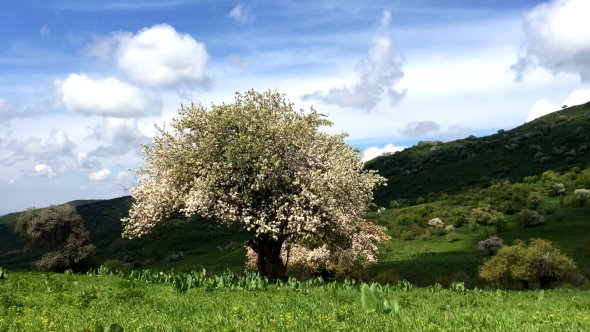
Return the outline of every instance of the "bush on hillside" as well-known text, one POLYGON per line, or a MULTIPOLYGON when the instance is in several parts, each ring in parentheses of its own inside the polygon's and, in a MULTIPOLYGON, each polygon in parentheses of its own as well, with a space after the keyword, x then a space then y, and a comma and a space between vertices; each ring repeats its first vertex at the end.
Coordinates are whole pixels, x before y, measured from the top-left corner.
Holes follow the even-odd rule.
POLYGON ((531 282, 538 283, 541 288, 548 288, 553 282, 565 280, 574 278, 576 274, 576 267, 574 261, 569 257, 561 252, 557 246, 551 241, 540 239, 532 239, 529 245, 517 240, 513 246, 505 246, 497 251, 495 256, 488 260, 480 267, 479 272, 480 277, 488 281, 497 283, 509 281, 510 282, 518 281, 522 282, 524 288, 529 288, 531 282))
POLYGON ((475 223, 480 225, 489 226, 499 223, 503 222, 506 218, 504 214, 485 206, 483 206, 472 209, 470 215, 469 220, 471 223, 475 223))
POLYGON ((53 205, 43 209, 29 209, 19 216, 15 225, 15 230, 23 237, 30 241, 26 249, 41 247, 46 247, 49 251, 38 260, 35 264, 36 268, 43 271, 55 271, 60 272, 70 269, 75 269, 81 267, 95 251, 94 245, 90 244, 89 234, 84 227, 81 217, 77 214, 75 208, 69 205, 53 205))
POLYGON ((527 201, 529 205, 532 209, 536 210, 543 201, 543 198, 541 194, 537 192, 531 192, 528 197, 528 199, 527 201))
POLYGON ((557 196, 561 196, 566 195, 567 192, 564 184, 562 183, 555 183, 549 188, 548 192, 548 196, 554 197, 557 196))
POLYGON ((476 251, 481 252, 485 252, 492 256, 494 254, 505 245, 503 241, 500 237, 496 236, 491 236, 479 242, 476 248, 476 251))
POLYGON ((575 189, 573 195, 571 199, 571 205, 577 207, 581 207, 587 205, 590 201, 590 189, 575 189))
POLYGON ((517 214, 517 220, 519 224, 523 227, 533 227, 543 225, 545 222, 544 217, 539 214, 538 212, 531 210, 524 210, 517 214))

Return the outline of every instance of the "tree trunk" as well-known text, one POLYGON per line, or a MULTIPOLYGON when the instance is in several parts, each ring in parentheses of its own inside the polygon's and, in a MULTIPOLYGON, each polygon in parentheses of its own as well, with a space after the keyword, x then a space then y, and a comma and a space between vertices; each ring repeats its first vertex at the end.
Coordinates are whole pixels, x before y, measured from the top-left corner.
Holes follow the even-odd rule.
POLYGON ((261 275, 266 276, 269 280, 283 279, 285 278, 286 268, 280 256, 281 249, 283 242, 278 240, 275 240, 265 234, 257 237, 253 240, 249 241, 248 246, 256 252, 257 256, 257 265, 258 271, 261 275))
POLYGON ((521 279, 522 283, 524 289, 529 289, 529 281, 527 280, 522 280, 521 279))
POLYGON ((540 278, 539 281, 540 281, 540 285, 541 289, 548 289, 550 285, 550 280, 547 278, 540 278))

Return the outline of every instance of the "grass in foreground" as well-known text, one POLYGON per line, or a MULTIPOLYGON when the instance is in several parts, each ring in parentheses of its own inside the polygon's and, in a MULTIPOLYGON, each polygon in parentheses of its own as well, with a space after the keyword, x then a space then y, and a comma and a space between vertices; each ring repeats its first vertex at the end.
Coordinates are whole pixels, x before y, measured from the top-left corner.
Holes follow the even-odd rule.
POLYGON ((454 284, 451 290, 438 287, 413 288, 403 282, 397 286, 375 287, 371 293, 368 287, 352 283, 294 282, 267 284, 252 276, 246 284, 233 276, 201 279, 198 274, 193 274, 199 286, 180 293, 173 274, 161 274, 134 278, 112 275, 80 275, 25 273, 9 273, 6 279, 0 280, 0 331, 89 331, 100 325, 107 326, 116 322, 127 331, 379 331, 411 330, 430 331, 586 331, 590 330, 590 293, 586 291, 568 290, 532 291, 466 290, 459 284, 454 284))

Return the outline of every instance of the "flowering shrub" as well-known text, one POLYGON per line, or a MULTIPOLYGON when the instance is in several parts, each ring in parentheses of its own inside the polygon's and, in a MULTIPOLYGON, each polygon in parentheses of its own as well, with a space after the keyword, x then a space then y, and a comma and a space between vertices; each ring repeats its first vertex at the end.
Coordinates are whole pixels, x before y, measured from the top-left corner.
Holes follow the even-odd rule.
POLYGON ((519 224, 523 227, 532 227, 536 226, 543 225, 545 222, 544 218, 538 212, 530 210, 523 210, 517 214, 517 220, 519 224))
POLYGON ((590 189, 575 189, 571 201, 571 205, 574 206, 585 206, 589 201, 590 203, 590 189))
POLYGON ((443 226, 444 224, 444 222, 439 218, 432 218, 434 219, 430 219, 427 224, 430 226, 435 227, 443 226))
POLYGON ((491 255, 495 253, 501 248, 505 245, 503 241, 500 237, 496 236, 491 236, 479 242, 476 248, 476 251, 481 252, 486 252, 491 255))

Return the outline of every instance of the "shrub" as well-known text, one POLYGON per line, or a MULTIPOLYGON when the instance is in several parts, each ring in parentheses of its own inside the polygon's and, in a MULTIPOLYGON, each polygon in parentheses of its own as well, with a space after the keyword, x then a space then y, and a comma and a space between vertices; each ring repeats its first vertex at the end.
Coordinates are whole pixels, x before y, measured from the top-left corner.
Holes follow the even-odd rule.
POLYGON ((449 242, 455 242, 459 240, 460 240, 460 238, 459 234, 455 232, 451 232, 446 235, 446 240, 449 242))
POLYGON ((536 192, 531 192, 528 197, 528 199, 527 201, 529 205, 531 208, 536 210, 543 201, 543 198, 540 193, 536 192))
POLYGON ((399 208, 403 206, 400 202, 395 200, 391 200, 389 203, 389 208, 394 209, 395 209, 399 208))
POLYGON ((567 192, 565 187, 564 184, 560 183, 555 183, 550 187, 548 191, 548 195, 552 197, 557 196, 561 196, 566 195, 566 191, 567 192))
POLYGON ((428 226, 435 227, 443 226, 444 224, 444 222, 439 218, 433 218, 428 221, 428 226))
POLYGON ((500 237, 496 236, 491 236, 479 242, 476 248, 476 251, 481 252, 486 252, 490 255, 494 254, 505 245, 503 241, 500 237))
POLYGON ((518 204, 513 201, 503 201, 499 206, 499 211, 503 213, 508 215, 512 215, 519 211, 519 207, 518 204))
POLYGON ((471 210, 470 217, 470 222, 475 223, 482 225, 493 225, 499 222, 501 222, 505 219, 505 215, 503 213, 493 210, 488 207, 478 207, 471 210))
POLYGON ((54 271, 61 272, 68 269, 81 267, 86 260, 94 253, 95 247, 89 243, 89 235, 84 226, 81 218, 72 206, 68 205, 53 205, 43 209, 29 209, 19 216, 15 225, 15 229, 20 235, 29 240, 27 249, 39 247, 45 247, 50 250, 35 263, 36 268, 43 271, 54 271))
POLYGON ((524 288, 528 288, 530 282, 538 282, 541 288, 548 288, 553 282, 574 278, 576 271, 576 267, 573 260, 561 252, 555 244, 547 240, 539 239, 533 239, 527 247, 523 241, 516 241, 514 245, 510 246, 505 246, 499 250, 495 256, 488 260, 479 268, 479 276, 485 280, 493 282, 510 281, 521 281, 524 288))
POLYGON ((544 218, 538 212, 530 210, 524 210, 517 214, 517 220, 519 224, 523 227, 533 227, 543 225, 545 222, 544 218))
POLYGON ((575 189, 571 201, 571 205, 579 207, 584 206, 589 202, 590 202, 590 189, 575 189))

